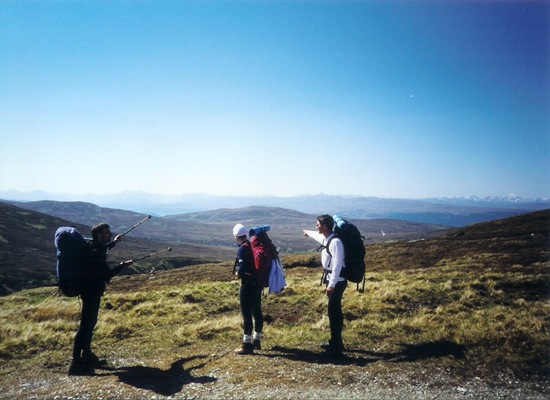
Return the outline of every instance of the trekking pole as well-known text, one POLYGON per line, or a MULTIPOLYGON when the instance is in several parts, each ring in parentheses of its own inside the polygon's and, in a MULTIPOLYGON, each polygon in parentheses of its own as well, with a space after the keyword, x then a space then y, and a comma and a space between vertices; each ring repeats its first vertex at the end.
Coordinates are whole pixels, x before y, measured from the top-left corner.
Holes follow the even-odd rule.
POLYGON ((120 234, 121 237, 125 235, 147 220, 151 218, 151 215, 149 215, 143 219, 127 230, 124 233, 120 234))
POLYGON ((321 275, 320 285, 318 286, 322 286, 328 274, 328 271, 327 270, 323 270, 322 277, 321 275))
POLYGON ((173 248, 169 247, 166 249, 162 250, 143 256, 132 260, 134 263, 138 261, 140 261, 147 258, 160 254, 164 252, 171 251, 172 249, 173 248))

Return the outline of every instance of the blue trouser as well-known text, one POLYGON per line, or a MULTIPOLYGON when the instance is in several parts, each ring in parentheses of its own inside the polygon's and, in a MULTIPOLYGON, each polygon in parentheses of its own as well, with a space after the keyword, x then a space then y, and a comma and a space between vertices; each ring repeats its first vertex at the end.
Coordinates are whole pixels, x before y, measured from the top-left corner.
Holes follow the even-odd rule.
POLYGON ((240 301, 241 311, 243 318, 243 329, 245 335, 252 335, 253 330, 261 334, 263 327, 263 317, 261 307, 261 296, 263 288, 249 283, 242 283, 240 290, 240 301))
POLYGON ((330 325, 331 336, 330 345, 339 348, 343 347, 342 334, 344 323, 344 319, 342 311, 342 300, 343 294, 347 286, 347 281, 340 282, 337 282, 333 291, 328 296, 328 314, 330 325))
POLYGON ((93 331, 97 323, 101 297, 100 295, 82 295, 82 310, 80 324, 74 339, 73 358, 80 358, 82 353, 86 354, 91 352, 91 344, 93 335, 93 331))

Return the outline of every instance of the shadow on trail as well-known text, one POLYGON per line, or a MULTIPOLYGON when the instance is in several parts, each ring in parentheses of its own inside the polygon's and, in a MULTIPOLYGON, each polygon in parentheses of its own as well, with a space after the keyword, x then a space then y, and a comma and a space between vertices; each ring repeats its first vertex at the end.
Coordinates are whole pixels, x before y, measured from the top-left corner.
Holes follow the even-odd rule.
POLYGON ((352 357, 345 354, 338 356, 330 356, 321 351, 317 352, 303 349, 289 348, 278 346, 271 347, 271 352, 276 352, 280 354, 257 354, 259 355, 271 358, 279 357, 288 359, 294 361, 300 361, 318 364, 356 365, 360 366, 364 366, 370 363, 378 361, 377 358, 352 357))
POLYGON ((428 342, 416 344, 412 344, 400 343, 402 350, 395 352, 377 352, 361 350, 349 350, 347 351, 353 353, 366 354, 376 357, 380 359, 395 362, 412 362, 434 358, 453 357, 457 359, 463 359, 465 355, 466 346, 454 343, 450 341, 442 340, 443 341, 428 342))
POLYGON ((465 355, 466 346, 448 341, 438 341, 434 342, 430 342, 417 344, 401 344, 404 348, 401 352, 397 353, 400 355, 400 359, 395 361, 402 362, 407 362, 433 358, 447 357, 451 356, 457 359, 463 359, 465 355))
POLYGON ((194 356, 187 358, 183 358, 171 364, 170 368, 166 370, 158 368, 143 366, 119 367, 121 368, 111 369, 114 373, 112 375, 117 376, 120 382, 142 389, 146 389, 161 395, 168 396, 174 395, 180 392, 185 385, 192 383, 206 384, 207 383, 215 382, 216 378, 208 376, 202 376, 198 377, 191 375, 192 370, 204 367, 206 364, 200 364, 184 370, 184 364, 193 360, 205 358, 207 356, 194 356))
POLYGON ((266 357, 282 357, 291 360, 322 364, 354 365, 363 366, 377 361, 402 362, 412 362, 434 358, 453 357, 457 359, 463 359, 466 347, 449 341, 439 341, 416 344, 407 344, 403 343, 399 344, 402 348, 400 351, 392 352, 380 352, 357 349, 346 349, 343 355, 339 357, 328 356, 321 351, 317 352, 302 349, 288 348, 277 346, 272 347, 271 351, 276 352, 281 354, 261 354, 266 357), (352 356, 349 354, 359 354, 359 356, 352 356))

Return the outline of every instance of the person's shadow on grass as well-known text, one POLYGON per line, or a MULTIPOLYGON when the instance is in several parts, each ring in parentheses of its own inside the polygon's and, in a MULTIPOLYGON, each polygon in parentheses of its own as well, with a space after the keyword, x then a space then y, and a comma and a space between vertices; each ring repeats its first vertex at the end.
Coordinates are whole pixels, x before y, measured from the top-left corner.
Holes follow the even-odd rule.
POLYGON ((317 364, 357 365, 364 366, 369 363, 378 361, 378 358, 366 358, 361 356, 355 357, 344 354, 336 356, 327 354, 322 351, 318 352, 304 349, 290 348, 279 346, 275 346, 267 353, 254 353, 269 358, 275 358, 277 357, 289 359, 289 360, 307 362, 317 364))
POLYGON ((210 376, 194 376, 190 373, 195 369, 203 368, 206 364, 200 364, 187 369, 184 368, 184 364, 193 360, 205 358, 207 356, 193 356, 188 358, 183 358, 172 363, 169 369, 165 370, 158 368, 143 366, 120 367, 112 370, 114 375, 118 377, 119 381, 137 388, 149 390, 158 394, 165 396, 170 396, 179 393, 185 385, 192 383, 204 384, 214 382, 218 379, 210 376))
POLYGON ((262 355, 266 357, 281 357, 296 361, 300 361, 321 364, 355 365, 362 366, 379 361, 402 362, 410 362, 432 358, 453 357, 457 359, 463 359, 466 346, 447 341, 438 341, 416 344, 398 344, 403 348, 395 352, 381 352, 347 348, 342 355, 337 357, 328 355, 321 351, 317 352, 303 349, 289 348, 278 346, 272 347, 270 352, 262 355), (359 354, 359 356, 353 356, 349 354, 359 354))
POLYGON ((349 352, 363 354, 367 354, 385 360, 395 362, 411 362, 428 359, 435 358, 452 357, 456 359, 463 359, 465 356, 466 346, 445 340, 439 340, 441 341, 426 342, 415 344, 399 343, 402 349, 395 352, 378 352, 362 350, 349 350, 349 352))

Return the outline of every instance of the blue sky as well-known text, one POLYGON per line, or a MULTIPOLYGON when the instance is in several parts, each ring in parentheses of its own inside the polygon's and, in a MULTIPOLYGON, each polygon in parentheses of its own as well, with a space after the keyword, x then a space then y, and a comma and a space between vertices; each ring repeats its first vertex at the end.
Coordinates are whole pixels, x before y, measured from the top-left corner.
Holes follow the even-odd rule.
POLYGON ((0 190, 42 190, 55 193, 98 194, 135 190, 161 194, 206 193, 228 195, 291 195, 318 193, 412 198, 471 195, 516 195, 524 197, 550 197, 550 111, 549 3, 528 1, 33 1, 0 1, 0 190))

